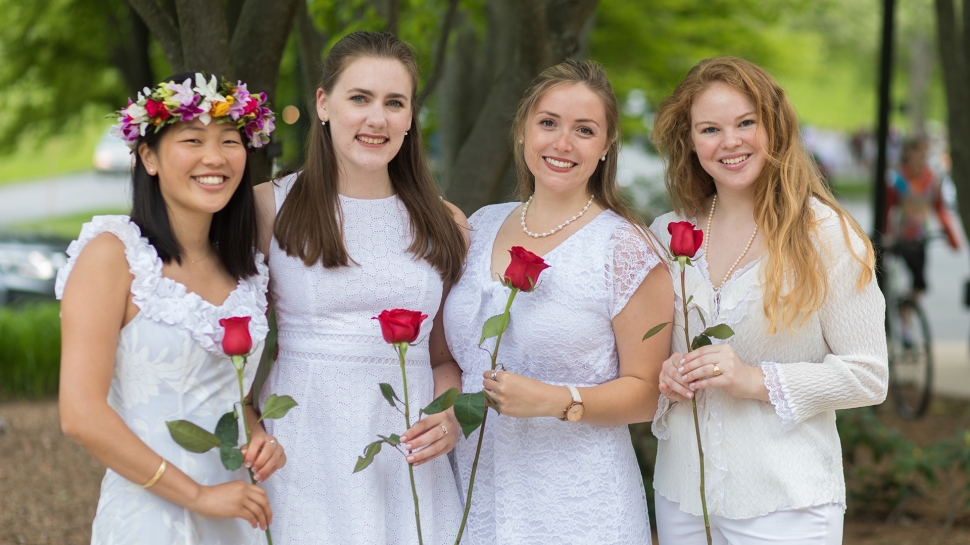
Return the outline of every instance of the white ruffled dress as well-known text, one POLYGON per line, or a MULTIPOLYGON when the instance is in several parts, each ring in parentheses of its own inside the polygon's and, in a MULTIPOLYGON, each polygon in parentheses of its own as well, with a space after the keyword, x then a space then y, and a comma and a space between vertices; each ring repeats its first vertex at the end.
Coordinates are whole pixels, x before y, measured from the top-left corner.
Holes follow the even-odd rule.
MULTIPOLYGON (((256 349, 246 369, 244 389, 249 390, 268 329, 265 315, 268 272, 257 255, 258 275, 241 280, 222 305, 214 306, 172 279, 162 276, 163 261, 127 216, 95 216, 68 249, 69 263, 58 272, 55 290, 60 299, 74 263, 86 244, 102 233, 111 233, 122 241, 133 279, 130 292, 140 311, 120 332, 108 402, 133 432, 154 451, 202 485, 215 485, 235 480, 249 480, 244 469, 228 472, 222 465, 217 448, 202 454, 190 453, 172 440, 165 422, 185 419, 213 431, 219 418, 238 402, 239 392, 235 367, 221 349, 223 331, 219 319, 238 316, 251 316, 249 328, 256 349)), ((209 519, 160 498, 108 469, 104 478, 92 532, 92 544, 194 545, 233 545, 265 543, 265 535, 241 519, 209 519)), ((240 445, 246 438, 240 429, 240 445)))

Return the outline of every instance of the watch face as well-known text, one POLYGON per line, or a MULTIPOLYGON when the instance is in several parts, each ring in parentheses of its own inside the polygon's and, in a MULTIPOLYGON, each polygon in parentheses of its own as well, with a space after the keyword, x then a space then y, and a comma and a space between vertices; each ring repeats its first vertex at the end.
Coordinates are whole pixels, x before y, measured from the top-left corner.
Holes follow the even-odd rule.
POLYGON ((574 404, 569 407, 566 412, 566 420, 571 422, 575 422, 581 419, 583 415, 584 411, 583 405, 579 404, 574 404))

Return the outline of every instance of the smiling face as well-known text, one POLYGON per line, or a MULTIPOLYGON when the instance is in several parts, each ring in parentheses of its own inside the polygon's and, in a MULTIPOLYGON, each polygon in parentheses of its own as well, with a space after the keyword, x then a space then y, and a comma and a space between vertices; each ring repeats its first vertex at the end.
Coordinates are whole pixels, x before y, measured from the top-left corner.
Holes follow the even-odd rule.
POLYGON ((766 163, 767 136, 764 129, 759 123, 756 108, 750 98, 727 84, 718 82, 712 84, 697 96, 691 107, 691 137, 694 150, 702 167, 714 180, 719 191, 726 190, 750 191, 766 163))
POLYGON ((582 83, 573 83, 556 86, 545 92, 535 105, 525 125, 522 137, 525 162, 536 179, 536 190, 541 191, 540 186, 549 191, 558 192, 581 189, 585 192, 585 185, 610 146, 605 108, 600 97, 582 83))
POLYGON ((161 192, 169 209, 213 214, 226 206, 239 184, 245 171, 247 154, 241 134, 232 125, 213 122, 207 125, 196 119, 190 122, 179 122, 166 129, 160 138, 154 151, 145 143, 139 147, 138 152, 147 171, 153 175, 157 175, 161 192))
POLYGON ((399 151, 412 120, 412 96, 413 82, 403 64, 397 60, 371 57, 363 57, 350 62, 345 68, 337 80, 332 91, 328 94, 321 89, 317 93, 317 111, 320 119, 327 122, 337 157, 343 173, 351 177, 355 171, 372 171, 386 168, 399 151))

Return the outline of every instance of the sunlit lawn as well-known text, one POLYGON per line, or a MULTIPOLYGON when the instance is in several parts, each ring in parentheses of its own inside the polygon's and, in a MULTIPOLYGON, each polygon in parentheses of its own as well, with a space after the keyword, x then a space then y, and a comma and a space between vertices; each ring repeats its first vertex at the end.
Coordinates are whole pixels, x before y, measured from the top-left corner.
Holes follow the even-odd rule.
POLYGON ((6 229, 8 231, 36 233, 73 240, 77 238, 84 223, 90 221, 93 215, 129 214, 129 210, 125 208, 107 208, 54 217, 49 219, 27 221, 14 224, 6 229))
POLYGON ((17 150, 9 154, 0 155, 0 186, 11 183, 55 176, 73 172, 93 169, 92 160, 94 149, 106 129, 108 121, 96 123, 90 123, 83 130, 54 137, 38 145, 36 141, 22 143, 17 150))

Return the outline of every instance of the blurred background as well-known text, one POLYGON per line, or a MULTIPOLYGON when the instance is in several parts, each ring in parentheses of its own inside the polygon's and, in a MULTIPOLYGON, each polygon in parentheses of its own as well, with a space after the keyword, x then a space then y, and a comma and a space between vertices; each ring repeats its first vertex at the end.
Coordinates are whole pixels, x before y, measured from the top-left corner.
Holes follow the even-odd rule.
MULTIPOLYGON (((127 146, 108 134, 113 112, 142 89, 177 71, 200 69, 247 82, 251 91, 265 91, 278 118, 272 144, 253 156, 259 181, 302 165, 304 136, 317 115, 308 106, 320 77, 319 62, 334 41, 354 30, 388 30, 414 45, 422 72, 418 98, 423 136, 443 195, 469 213, 484 205, 510 199, 513 183, 508 132, 515 105, 532 76, 567 57, 594 59, 605 66, 622 107, 623 139, 618 178, 627 196, 647 219, 669 209, 662 182, 663 164, 649 141, 656 106, 701 58, 733 54, 761 64, 781 83, 798 111, 804 143, 837 196, 868 232, 875 229, 879 151, 879 76, 887 74, 885 161, 895 169, 904 139, 922 135, 929 143, 927 162, 940 182, 942 206, 950 212, 960 240, 956 251, 936 237, 928 244, 928 290, 921 302, 927 324, 918 326, 925 348, 907 392, 874 409, 845 411, 839 415, 849 496, 846 543, 970 543, 970 346, 970 318, 964 305, 970 262, 961 218, 970 225, 970 82, 964 24, 970 17, 961 0, 103 0, 0 0, 0 449, 8 463, 0 464, 0 543, 88 543, 102 466, 60 434, 56 412, 59 330, 52 280, 65 261, 65 249, 91 215, 127 213, 131 158, 127 146), (930 396, 921 411, 906 410, 906 405, 920 405, 924 384, 930 396), (886 27, 893 30, 888 51, 883 46, 886 27), (879 69, 884 52, 892 71, 879 69)), ((633 428, 648 491, 655 446, 647 424, 633 428)))

